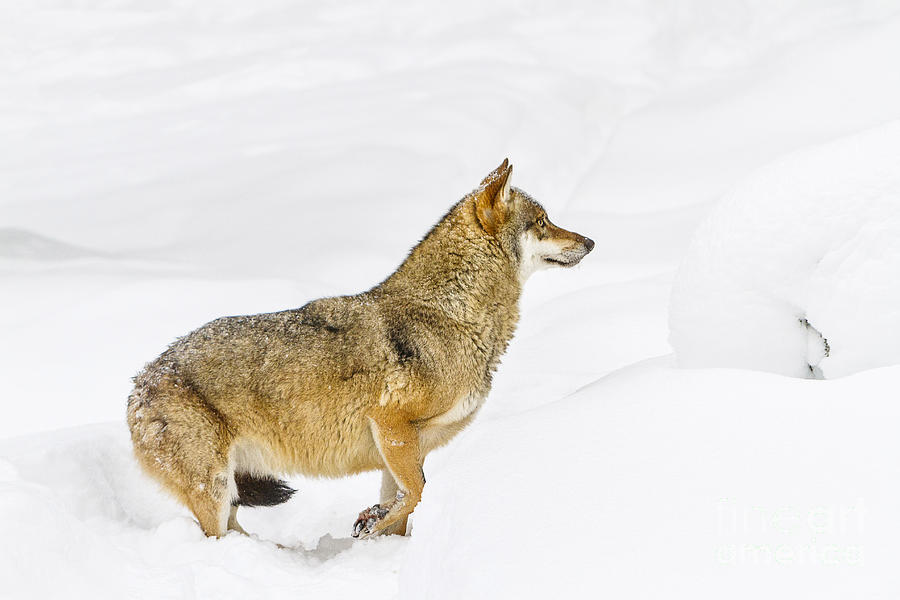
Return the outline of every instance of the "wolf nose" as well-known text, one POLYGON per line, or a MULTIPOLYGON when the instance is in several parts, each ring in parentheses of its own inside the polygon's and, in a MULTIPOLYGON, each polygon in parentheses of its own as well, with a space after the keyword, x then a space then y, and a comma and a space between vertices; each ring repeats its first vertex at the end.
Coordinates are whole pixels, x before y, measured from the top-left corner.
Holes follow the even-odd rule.
POLYGON ((595 244, 593 240, 589 238, 585 238, 584 240, 584 244, 587 249, 588 253, 589 252, 594 248, 595 244))

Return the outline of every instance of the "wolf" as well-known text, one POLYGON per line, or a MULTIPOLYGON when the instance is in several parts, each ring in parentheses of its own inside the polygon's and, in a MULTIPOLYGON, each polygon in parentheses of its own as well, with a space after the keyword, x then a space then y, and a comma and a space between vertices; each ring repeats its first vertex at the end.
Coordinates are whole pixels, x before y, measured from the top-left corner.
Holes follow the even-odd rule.
POLYGON ((191 510, 207 536, 221 537, 230 529, 244 532, 235 516, 238 506, 271 506, 288 500, 294 490, 278 478, 286 474, 337 477, 373 470, 382 470, 381 501, 360 512, 352 528, 353 538, 406 532, 408 517, 420 500, 425 482, 423 463, 427 453, 446 443, 473 420, 491 389, 492 377, 519 321, 519 299, 525 279, 542 267, 573 267, 595 247, 591 239, 552 224, 543 207, 525 192, 510 185, 512 165, 505 159, 430 230, 392 275, 370 290, 356 295, 317 299, 299 308, 274 313, 217 318, 174 342, 136 376, 127 405, 127 420, 136 457, 142 468, 191 510))

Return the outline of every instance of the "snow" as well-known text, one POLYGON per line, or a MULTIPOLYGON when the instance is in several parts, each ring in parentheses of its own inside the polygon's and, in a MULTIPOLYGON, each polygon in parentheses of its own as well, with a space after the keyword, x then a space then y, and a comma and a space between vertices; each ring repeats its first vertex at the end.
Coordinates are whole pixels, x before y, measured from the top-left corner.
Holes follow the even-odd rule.
POLYGON ((900 519, 895 508, 900 497, 896 482, 900 407, 894 387, 900 367, 876 370, 832 382, 809 381, 738 370, 678 370, 657 360, 620 370, 560 400, 472 431, 443 457, 429 479, 400 575, 400 598, 534 597, 721 598, 876 597, 900 586, 895 564, 900 519))
POLYGON ((390 597, 396 590, 394 567, 407 548, 402 538, 377 540, 377 553, 372 542, 351 545, 348 534, 337 540, 321 533, 313 538, 298 536, 296 515, 317 531, 348 529, 347 517, 359 510, 359 500, 377 488, 377 478, 366 477, 318 490, 315 482, 305 482, 303 492, 292 504, 303 512, 285 514, 283 506, 272 510, 271 528, 256 523, 257 509, 249 510, 241 520, 261 538, 233 534, 221 540, 207 539, 184 510, 141 473, 131 456, 128 435, 120 423, 80 427, 0 444, 0 497, 4 516, 0 521, 0 533, 5 541, 0 574, 6 598, 70 598, 255 597, 304 589, 339 597, 351 597, 363 585, 377 597, 390 597), (337 499, 325 495, 337 491, 337 499), (290 551, 278 547, 277 543, 290 547, 290 551), (311 491, 314 499, 302 498, 311 491))
POLYGON ((900 116, 900 14, 894 1, 862 0, 569 2, 552 6, 529 2, 347 2, 332 6, 269 0, 261 2, 50 1, 0 9, 0 332, 0 539, 0 596, 12 598, 366 596, 370 598, 588 596, 799 597, 896 596, 899 589, 890 541, 897 533, 896 362, 896 124, 900 116), (131 456, 123 413, 132 375, 178 336, 217 316, 280 310, 326 295, 361 291, 383 279, 439 217, 508 155, 515 166, 514 182, 544 204, 554 222, 595 239, 596 248, 577 268, 536 274, 526 285, 521 324, 476 423, 425 463, 428 482, 409 538, 350 539, 357 512, 377 501, 380 477, 376 473, 335 481, 295 479, 298 494, 284 506, 241 511, 241 524, 254 535, 205 540, 188 512, 141 474, 131 456), (738 316, 704 304, 703 292, 732 300, 744 330, 779 341, 760 355, 730 333, 715 335, 680 301, 692 298, 711 320, 738 316), (675 369, 671 352, 687 367, 692 335, 706 337, 695 348, 740 369, 675 369), (747 369, 799 375, 812 362, 829 381, 806 381, 747 369), (774 562, 782 545, 807 558, 807 564, 774 562), (736 261, 741 272, 713 278, 717 261, 736 261), (759 551, 744 545, 771 547, 773 564, 753 565, 759 551), (753 238, 773 240, 779 241, 748 253, 753 238), (825 345, 800 317, 829 339, 825 345))
POLYGON ((893 122, 874 129, 797 152, 768 165, 737 185, 712 211, 696 233, 674 283, 670 314, 671 341, 680 365, 687 367, 724 366, 763 370, 794 376, 818 375, 833 378, 872 368, 900 363, 900 282, 900 122, 893 122))

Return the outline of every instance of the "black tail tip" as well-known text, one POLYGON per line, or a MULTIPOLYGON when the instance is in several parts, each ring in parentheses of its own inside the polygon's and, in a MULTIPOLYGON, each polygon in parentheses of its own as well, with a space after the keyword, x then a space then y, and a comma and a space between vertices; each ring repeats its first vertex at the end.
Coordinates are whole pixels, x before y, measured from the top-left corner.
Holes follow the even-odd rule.
POLYGON ((267 476, 258 476, 246 473, 235 474, 235 481, 238 493, 238 497, 231 503, 235 506, 274 506, 288 501, 296 491, 283 481, 267 476))

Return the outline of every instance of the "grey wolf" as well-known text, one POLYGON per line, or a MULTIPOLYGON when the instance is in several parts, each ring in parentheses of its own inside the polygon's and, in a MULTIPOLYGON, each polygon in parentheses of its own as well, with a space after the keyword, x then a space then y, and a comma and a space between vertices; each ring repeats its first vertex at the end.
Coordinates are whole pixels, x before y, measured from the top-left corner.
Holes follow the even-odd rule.
POLYGON ((512 167, 506 160, 457 203, 410 252, 398 269, 374 288, 356 295, 317 299, 299 308, 273 313, 219 318, 178 339, 135 377, 127 408, 127 420, 139 465, 192 511, 207 536, 223 536, 228 529, 243 531, 235 516, 239 505, 273 505, 287 500, 293 491, 278 478, 285 474, 337 477, 373 470, 382 470, 381 502, 361 511, 353 527, 354 537, 406 532, 408 517, 419 502, 425 482, 422 465, 428 452, 446 443, 473 420, 491 389, 492 377, 519 321, 519 300, 523 284, 532 273, 545 267, 572 267, 595 246, 590 239, 552 224, 543 207, 525 192, 509 185, 512 167))

